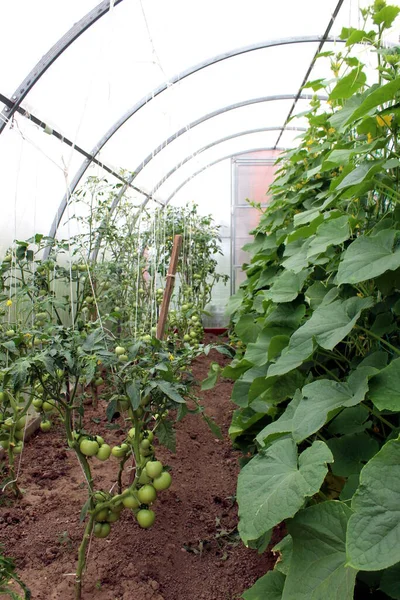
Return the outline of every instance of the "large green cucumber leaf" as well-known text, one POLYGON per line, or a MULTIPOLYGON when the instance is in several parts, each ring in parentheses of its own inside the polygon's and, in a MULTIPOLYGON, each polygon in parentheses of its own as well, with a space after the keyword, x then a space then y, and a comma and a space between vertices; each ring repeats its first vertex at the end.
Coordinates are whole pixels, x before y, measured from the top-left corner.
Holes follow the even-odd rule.
POLYGON ((276 303, 281 303, 290 302, 297 297, 303 286, 305 281, 311 272, 311 269, 305 269, 297 273, 287 270, 277 276, 271 288, 266 292, 265 297, 276 303))
POLYGON ((281 600, 282 598, 283 587, 285 582, 285 575, 276 569, 268 572, 255 583, 250 589, 243 593, 241 597, 245 600, 281 600))
POLYGON ((245 352, 244 359, 256 366, 263 366, 269 361, 268 355, 269 347, 272 340, 275 336, 282 335, 289 335, 292 331, 291 329, 284 327, 278 327, 267 327, 262 330, 254 343, 249 343, 245 352))
POLYGON ((299 443, 317 431, 343 407, 349 407, 357 405, 364 399, 366 388, 363 387, 354 391, 349 384, 326 379, 322 379, 313 382, 305 386, 302 391, 302 398, 293 416, 293 438, 299 443))
POLYGON ((369 397, 376 407, 380 410, 400 411, 400 357, 391 362, 388 366, 371 378, 369 382, 369 397))
POLYGON ((347 552, 348 564, 357 569, 368 571, 380 570, 391 566, 400 561, 400 439, 388 441, 381 449, 363 468, 360 475, 360 485, 352 499, 352 508, 354 512, 349 521, 347 536, 347 552))
POLYGON ((351 243, 343 255, 343 257, 338 269, 337 280, 339 284, 348 283, 353 284, 371 279, 379 276, 389 270, 396 270, 400 265, 400 247, 395 243, 399 233, 392 229, 386 230, 379 231, 375 236, 361 236, 351 243))
POLYGON ((349 98, 363 86, 366 82, 366 75, 363 71, 358 68, 354 68, 348 75, 341 77, 336 85, 333 89, 330 95, 330 100, 345 99, 349 98))
POLYGON ((339 415, 335 417, 328 427, 328 430, 331 435, 339 435, 359 433, 362 432, 371 425, 371 421, 368 420, 370 414, 367 408, 362 405, 347 408, 341 411, 339 415))
MULTIPOLYGON (((346 121, 346 124, 351 123, 367 114, 372 109, 393 99, 395 94, 400 88, 400 77, 397 78, 386 84, 371 88, 367 93, 363 95, 363 101, 349 116, 346 121)), ((332 117, 331 120, 332 126, 334 126, 332 121, 332 117)), ((346 109, 347 103, 344 108, 346 109)))
POLYGON ((379 443, 369 435, 362 433, 350 434, 337 438, 332 438, 326 442, 333 454, 334 458, 334 462, 332 466, 332 471, 334 475, 345 477, 352 475, 358 474, 366 463, 379 451, 379 443))
POLYGON ((293 439, 288 438, 277 441, 265 451, 257 455, 243 468, 238 477, 237 498, 239 509, 239 530, 241 537, 245 544, 260 537, 267 531, 285 519, 293 516, 302 506, 306 498, 312 496, 319 490, 327 471, 327 463, 332 461, 332 454, 324 442, 316 441, 298 456, 296 444, 293 439))
POLYGON ((293 549, 293 541, 291 535, 286 535, 272 550, 273 554, 278 554, 278 558, 274 568, 282 573, 286 575, 288 574, 292 555, 293 549))
POLYGON ((314 341, 325 349, 332 350, 351 330, 360 316, 362 310, 371 307, 373 303, 371 298, 352 297, 346 300, 336 300, 326 305, 322 304, 316 309, 309 320, 292 335, 288 347, 284 349, 277 361, 269 367, 268 376, 281 375, 301 365, 314 351, 314 341))
POLYGON ((396 600, 400 600, 400 563, 397 564, 387 569, 383 572, 382 577, 380 583, 380 589, 386 594, 392 598, 396 600))
POLYGON ((353 600, 356 570, 345 566, 346 557, 345 546, 347 526, 351 511, 346 505, 337 501, 329 501, 312 506, 301 511, 288 524, 288 530, 293 539, 293 552, 289 570, 285 583, 282 600, 353 600))
POLYGON ((297 390, 292 400, 288 405, 284 413, 275 421, 269 424, 259 432, 256 438, 257 443, 261 446, 268 446, 276 439, 292 432, 293 424, 293 417, 302 397, 300 390, 297 390))
POLYGON ((329 246, 341 244, 350 237, 349 216, 343 216, 336 219, 332 219, 325 223, 322 223, 318 228, 315 237, 311 240, 308 251, 307 256, 309 258, 325 251, 329 246))

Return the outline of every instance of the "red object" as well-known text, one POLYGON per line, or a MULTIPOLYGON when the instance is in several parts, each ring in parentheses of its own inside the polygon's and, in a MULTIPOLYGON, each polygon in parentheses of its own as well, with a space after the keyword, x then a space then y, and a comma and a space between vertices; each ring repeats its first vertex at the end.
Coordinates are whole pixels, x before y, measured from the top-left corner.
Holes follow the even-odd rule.
POLYGON ((220 335, 225 334, 228 330, 228 328, 204 328, 205 333, 211 333, 216 335, 220 335))

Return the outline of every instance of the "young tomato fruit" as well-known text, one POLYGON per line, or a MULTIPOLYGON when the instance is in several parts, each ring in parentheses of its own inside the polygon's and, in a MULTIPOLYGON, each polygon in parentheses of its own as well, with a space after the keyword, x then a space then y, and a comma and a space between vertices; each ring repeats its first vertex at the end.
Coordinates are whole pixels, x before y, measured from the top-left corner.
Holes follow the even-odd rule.
POLYGON ((90 457, 96 455, 99 450, 99 445, 96 441, 87 439, 84 438, 80 443, 80 451, 85 455, 90 457))
POLYGON ((51 421, 47 420, 40 422, 40 427, 41 431, 46 432, 48 432, 51 428, 51 421))
POLYGON ((114 457, 121 458, 125 456, 126 450, 120 446, 114 446, 111 451, 111 453, 114 457))
POLYGON ((109 535, 111 528, 110 524, 108 523, 101 523, 99 522, 95 524, 93 532, 95 537, 101 538, 105 538, 109 535))
POLYGON ((157 491, 161 491, 165 490, 169 488, 172 482, 172 478, 170 474, 166 471, 165 471, 161 473, 161 475, 153 480, 153 486, 157 491))
POLYGON ((124 498, 123 497, 122 503, 124 507, 134 509, 138 508, 140 504, 136 497, 132 495, 129 495, 124 498))
POLYGON ((137 513, 136 517, 139 525, 143 528, 150 528, 153 524, 155 520, 155 513, 151 510, 146 509, 142 509, 137 513))
POLYGON ((111 454, 111 447, 107 444, 102 444, 97 453, 96 454, 96 458, 97 458, 102 461, 107 461, 111 454))
POLYGON ((146 465, 146 472, 148 476, 152 479, 159 477, 162 473, 163 467, 162 463, 159 461, 149 461, 146 465))
POLYGON ((140 502, 140 503, 145 504, 149 504, 153 503, 156 499, 157 495, 155 488, 151 485, 150 484, 146 484, 146 485, 139 489, 137 495, 140 502))

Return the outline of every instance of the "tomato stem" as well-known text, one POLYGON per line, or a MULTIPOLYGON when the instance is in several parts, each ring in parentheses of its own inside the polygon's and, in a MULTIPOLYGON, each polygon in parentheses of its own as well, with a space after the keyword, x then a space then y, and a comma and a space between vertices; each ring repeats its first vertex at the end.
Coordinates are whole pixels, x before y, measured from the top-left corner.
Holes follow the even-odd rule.
POLYGON ((83 578, 86 565, 87 555, 87 549, 90 538, 92 534, 94 523, 94 517, 95 516, 91 515, 85 529, 83 537, 81 543, 79 547, 78 556, 78 561, 76 573, 75 584, 75 600, 81 600, 82 586, 83 578))

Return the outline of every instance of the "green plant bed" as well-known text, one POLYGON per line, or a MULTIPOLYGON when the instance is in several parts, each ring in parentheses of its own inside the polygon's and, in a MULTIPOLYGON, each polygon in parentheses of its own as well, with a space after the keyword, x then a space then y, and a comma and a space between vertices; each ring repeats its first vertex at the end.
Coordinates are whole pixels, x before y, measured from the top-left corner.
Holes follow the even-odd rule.
POLYGON ((362 597, 362 590, 389 598, 400 598, 400 419, 400 262, 399 159, 398 136, 400 88, 400 49, 382 47, 382 36, 394 21, 400 9, 377 0, 371 8, 363 10, 364 28, 343 30, 341 37, 347 40, 344 52, 323 54, 331 61, 333 80, 315 80, 306 86, 316 92, 322 89, 330 95, 327 107, 315 97, 306 116, 310 126, 297 147, 279 159, 280 169, 271 190, 272 202, 262 216, 253 241, 244 248, 253 255, 246 267, 247 279, 229 303, 238 355, 222 375, 235 379, 232 400, 237 406, 231 425, 231 439, 244 453, 237 491, 241 537, 245 544, 262 552, 267 546, 273 526, 285 520, 289 534, 277 548, 280 558, 274 569, 242 596, 247 600, 269 599, 296 600, 344 600, 362 597), (376 83, 368 86, 360 51, 353 44, 365 42, 377 56, 376 83))

